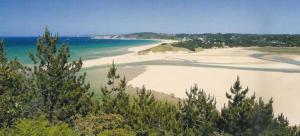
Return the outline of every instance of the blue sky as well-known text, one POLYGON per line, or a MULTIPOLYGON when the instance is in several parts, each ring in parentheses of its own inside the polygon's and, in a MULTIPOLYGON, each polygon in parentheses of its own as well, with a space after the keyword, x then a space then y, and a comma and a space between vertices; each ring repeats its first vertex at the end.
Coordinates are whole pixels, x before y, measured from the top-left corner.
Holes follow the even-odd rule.
POLYGON ((300 0, 113 0, 0 0, 0 36, 35 36, 41 34, 46 25, 53 32, 57 32, 61 35, 103 34, 114 34, 138 32, 184 33, 218 33, 216 32, 226 33, 287 33, 291 34, 300 33, 300 0))

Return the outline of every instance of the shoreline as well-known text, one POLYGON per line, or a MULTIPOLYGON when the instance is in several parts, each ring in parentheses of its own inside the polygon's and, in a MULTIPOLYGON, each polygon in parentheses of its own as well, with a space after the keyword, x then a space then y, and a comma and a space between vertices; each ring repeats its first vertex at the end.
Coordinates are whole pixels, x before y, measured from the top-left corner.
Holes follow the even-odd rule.
POLYGON ((96 58, 98 59, 84 60, 83 63, 83 68, 86 68, 98 66, 110 65, 113 61, 117 64, 121 64, 133 62, 140 62, 150 60, 155 60, 158 58, 147 57, 146 59, 144 58, 140 58, 142 57, 138 55, 138 52, 143 50, 148 49, 153 47, 158 46, 163 43, 169 43, 178 42, 174 40, 170 40, 152 39, 159 41, 158 43, 142 45, 133 47, 126 48, 130 52, 122 55, 111 56, 107 57, 96 58))

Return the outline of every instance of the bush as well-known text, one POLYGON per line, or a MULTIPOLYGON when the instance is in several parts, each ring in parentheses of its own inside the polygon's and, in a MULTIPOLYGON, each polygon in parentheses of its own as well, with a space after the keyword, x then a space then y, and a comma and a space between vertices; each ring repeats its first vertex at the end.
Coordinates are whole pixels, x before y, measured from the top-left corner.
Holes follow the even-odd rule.
POLYGON ((103 133, 96 135, 99 136, 134 136, 136 135, 134 131, 127 130, 127 129, 118 128, 116 129, 110 130, 106 130, 102 132, 103 133))
POLYGON ((39 117, 41 118, 33 119, 20 119, 22 120, 16 122, 11 128, 7 128, 0 130, 0 136, 79 136, 79 134, 78 134, 74 131, 65 123, 60 122, 55 124, 50 124, 45 117, 39 117))
POLYGON ((124 121, 122 116, 115 114, 99 114, 93 115, 95 114, 91 114, 85 117, 77 117, 77 118, 74 122, 75 128, 77 132, 78 130, 81 134, 86 135, 96 135, 107 130, 112 130, 125 127, 124 126, 124 121))

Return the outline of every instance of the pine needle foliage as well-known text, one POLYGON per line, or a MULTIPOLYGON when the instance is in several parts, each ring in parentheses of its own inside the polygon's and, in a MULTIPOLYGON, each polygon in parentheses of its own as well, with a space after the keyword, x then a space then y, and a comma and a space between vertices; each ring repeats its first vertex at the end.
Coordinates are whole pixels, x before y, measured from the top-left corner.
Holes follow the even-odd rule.
POLYGON ((37 98, 39 102, 40 109, 46 114, 47 119, 51 122, 56 119, 61 120, 67 120, 71 121, 75 114, 79 114, 86 115, 90 109, 91 105, 90 98, 88 92, 90 85, 85 83, 85 75, 79 75, 77 74, 82 67, 82 60, 75 61, 69 62, 70 53, 69 48, 67 44, 63 44, 58 48, 58 35, 52 35, 46 27, 44 34, 38 39, 37 44, 37 50, 36 54, 30 54, 31 58, 34 63, 33 74, 33 88, 37 94, 37 98))
POLYGON ((216 122, 218 118, 218 113, 216 109, 216 102, 215 98, 209 95, 208 95, 202 90, 197 87, 197 85, 195 85, 190 89, 191 90, 186 92, 187 97, 186 101, 185 99, 181 108, 181 118, 183 126, 183 134, 186 135, 209 135, 213 134, 216 130, 216 122))
POLYGON ((8 59, 4 50, 4 43, 1 39, 0 42, 0 128, 3 127, 11 126, 18 119, 25 116, 25 112, 28 111, 27 108, 29 104, 27 103, 28 99, 28 94, 30 90, 29 81, 26 74, 28 69, 16 60, 18 59, 8 60, 8 59))

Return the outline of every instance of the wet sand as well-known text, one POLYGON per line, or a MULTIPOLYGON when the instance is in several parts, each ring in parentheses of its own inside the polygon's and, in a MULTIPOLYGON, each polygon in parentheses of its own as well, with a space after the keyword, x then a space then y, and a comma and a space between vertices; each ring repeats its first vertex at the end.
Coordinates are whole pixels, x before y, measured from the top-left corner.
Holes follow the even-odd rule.
MULTIPOLYGON (((86 68, 81 71, 82 72, 86 72, 87 75, 86 80, 89 84, 90 83, 92 91, 93 90, 100 90, 101 86, 105 85, 108 82, 107 75, 110 66, 103 66, 101 67, 96 67, 86 68)), ((137 76, 145 71, 145 66, 134 66, 134 67, 126 65, 121 65, 117 66, 117 71, 120 76, 121 77, 125 76, 127 81, 131 80, 137 76)))

